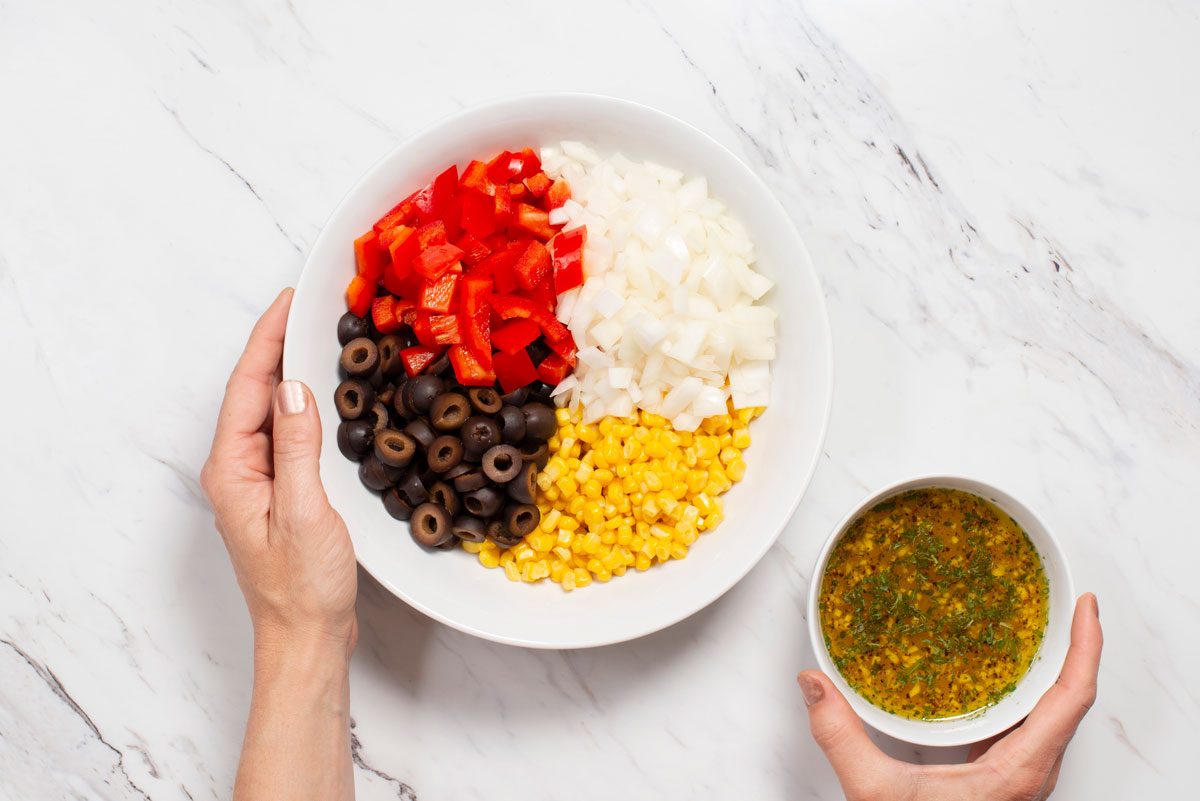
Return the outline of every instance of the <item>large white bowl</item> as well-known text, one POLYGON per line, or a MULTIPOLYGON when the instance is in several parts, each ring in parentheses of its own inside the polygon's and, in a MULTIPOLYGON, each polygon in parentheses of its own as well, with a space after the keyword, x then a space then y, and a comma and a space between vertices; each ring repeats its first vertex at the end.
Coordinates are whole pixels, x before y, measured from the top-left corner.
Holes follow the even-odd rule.
POLYGON ((1064 661, 1069 642, 1075 595, 1072 579, 1063 551, 1047 526, 1033 510, 1007 493, 981 481, 953 476, 929 476, 897 483, 871 494, 854 508, 834 530, 821 552, 813 573, 808 602, 808 617, 811 640, 818 664, 843 694, 862 720, 880 732, 913 744, 932 746, 955 746, 980 741, 1001 733, 1024 719, 1046 690, 1054 684, 1064 661), (833 548, 852 522, 862 514, 883 500, 909 490, 930 487, 952 488, 975 494, 993 503, 1007 513, 1026 533, 1039 554, 1049 584, 1049 605, 1047 626, 1039 652, 1013 692, 979 713, 955 719, 927 721, 908 719, 881 710, 851 688, 838 671, 826 647, 820 621, 819 596, 826 565, 833 548))
POLYGON ((823 295, 808 253, 787 214, 760 179, 733 154, 702 132, 667 114, 626 101, 592 95, 558 94, 519 98, 470 109, 442 121, 402 143, 367 172, 336 209, 312 249, 297 288, 287 326, 284 376, 306 382, 315 393, 325 428, 321 470, 329 497, 349 525, 360 564, 389 590, 429 616, 465 632, 500 642, 539 648, 583 648, 628 640, 662 629, 698 611, 732 587, 769 550, 796 507, 815 469, 826 431, 831 399, 831 342, 823 295), (378 497, 360 485, 355 465, 346 461, 336 449, 333 393, 338 382, 336 322, 345 309, 344 288, 354 273, 351 242, 394 204, 448 165, 491 156, 503 149, 552 144, 564 139, 582 139, 605 153, 618 150, 632 158, 652 160, 707 177, 712 191, 746 226, 756 246, 762 271, 778 283, 766 299, 780 314, 771 407, 753 426, 745 480, 726 495, 726 522, 696 543, 687 559, 566 593, 548 580, 536 586, 509 582, 502 571, 482 569, 476 558, 461 551, 430 553, 413 544, 405 525, 388 517, 378 497))

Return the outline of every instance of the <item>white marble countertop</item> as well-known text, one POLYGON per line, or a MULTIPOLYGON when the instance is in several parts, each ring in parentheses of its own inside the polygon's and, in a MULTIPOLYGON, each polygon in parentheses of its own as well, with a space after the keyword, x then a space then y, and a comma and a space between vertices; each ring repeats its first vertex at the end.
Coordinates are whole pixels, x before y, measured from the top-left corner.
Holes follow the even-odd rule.
MULTIPOLYGON (((825 799, 839 797, 833 775, 810 740, 794 673, 812 662, 801 613, 811 564, 832 523, 872 487, 940 468, 992 479, 1038 507, 1064 540, 1079 588, 1098 591, 1107 638, 1099 700, 1070 749, 1056 798, 1184 798, 1200 779, 1200 591, 1195 580, 1200 538, 1193 505, 1200 482, 1200 120, 1197 4, 1174 2, 733 2, 526 3, 522 13, 491 3, 326 3, 298 0, 93 4, 0 2, 0 372, 9 377, 0 400, 0 798, 208 799, 229 797, 249 694, 250 633, 241 598, 196 483, 227 372, 253 320, 281 286, 294 282, 325 217, 358 174, 407 134, 464 105, 542 89, 591 91, 633 98, 681 116, 726 142, 771 184, 806 237, 828 295, 836 352, 835 406, 825 456, 800 510, 763 563, 721 601, 672 629, 633 643, 585 652, 532 652, 486 643, 436 624, 364 581, 361 642, 352 666, 356 775, 360 799, 825 799)), ((917 752, 889 742, 891 751, 924 760, 960 756, 917 752)))

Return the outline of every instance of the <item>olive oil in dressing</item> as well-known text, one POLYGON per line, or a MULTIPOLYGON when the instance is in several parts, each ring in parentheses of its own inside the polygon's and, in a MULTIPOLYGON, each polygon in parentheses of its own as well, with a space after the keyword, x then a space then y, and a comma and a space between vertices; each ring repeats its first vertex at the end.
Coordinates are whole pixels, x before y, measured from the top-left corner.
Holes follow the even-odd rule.
POLYGON ((822 629, 831 657, 845 680, 869 701, 887 712, 913 719, 944 719, 969 715, 990 706, 1013 690, 1036 656, 1047 621, 1048 584, 1038 553, 1023 530, 1002 510, 979 496, 946 487, 912 490, 882 501, 854 521, 832 550, 822 582, 819 604, 822 629))

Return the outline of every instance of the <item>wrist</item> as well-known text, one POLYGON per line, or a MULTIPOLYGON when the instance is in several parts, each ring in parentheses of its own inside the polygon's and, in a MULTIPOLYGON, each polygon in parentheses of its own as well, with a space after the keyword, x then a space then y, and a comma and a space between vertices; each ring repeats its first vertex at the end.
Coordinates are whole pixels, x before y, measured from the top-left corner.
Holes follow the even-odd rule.
POLYGON ((307 666, 318 665, 339 666, 344 669, 348 667, 349 660, 357 641, 357 617, 351 613, 350 620, 336 624, 316 624, 278 623, 254 620, 254 652, 256 672, 259 668, 278 669, 293 665, 307 666))

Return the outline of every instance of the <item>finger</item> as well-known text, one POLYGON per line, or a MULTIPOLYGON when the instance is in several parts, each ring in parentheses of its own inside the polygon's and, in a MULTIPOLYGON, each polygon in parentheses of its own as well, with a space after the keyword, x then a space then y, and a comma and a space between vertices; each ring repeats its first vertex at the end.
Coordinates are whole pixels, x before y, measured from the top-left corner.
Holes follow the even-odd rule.
POLYGON ((996 743, 1013 731, 1016 728, 1016 724, 1003 732, 971 745, 968 753, 967 762, 973 762, 982 757, 996 743))
POLYGON ((319 473, 319 460, 321 448, 321 425, 313 396, 301 381, 282 381, 276 390, 273 429, 274 471, 275 476, 273 510, 287 517, 300 519, 328 504, 319 473))
POLYGON ((216 452, 231 439, 241 435, 256 433, 261 430, 270 413, 276 374, 282 358, 284 336, 293 290, 289 288, 283 290, 254 326, 244 351, 230 377, 219 417, 213 448, 216 452))
POLYGON ((1045 784, 1039 797, 1041 799, 1049 798, 1056 786, 1061 769, 1065 753, 1060 754, 1049 773, 1045 784))
POLYGON ((799 673, 797 678, 807 704, 812 737, 824 753, 837 775, 847 796, 854 797, 856 789, 882 786, 893 778, 899 771, 900 766, 884 754, 869 737, 861 721, 840 692, 824 674, 814 669, 799 673))
POLYGON ((1098 606, 1094 594, 1088 593, 1079 598, 1076 605, 1071 630, 1071 641, 1062 670, 1057 681, 1042 697, 1013 737, 1006 741, 1027 756, 1036 755, 1042 758, 1051 753, 1057 754, 1063 750, 1096 697, 1097 677, 1103 642, 1103 637, 1098 615, 1098 606))

